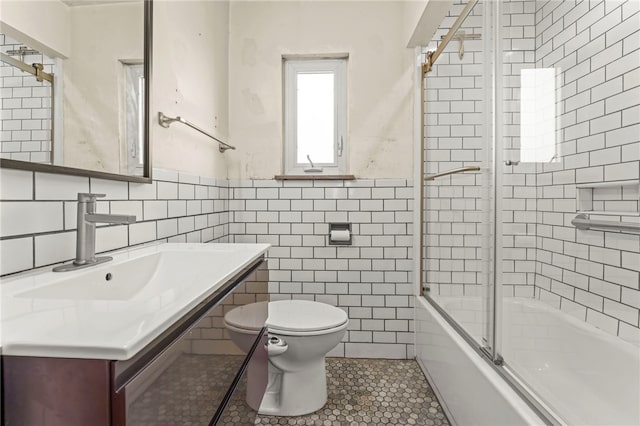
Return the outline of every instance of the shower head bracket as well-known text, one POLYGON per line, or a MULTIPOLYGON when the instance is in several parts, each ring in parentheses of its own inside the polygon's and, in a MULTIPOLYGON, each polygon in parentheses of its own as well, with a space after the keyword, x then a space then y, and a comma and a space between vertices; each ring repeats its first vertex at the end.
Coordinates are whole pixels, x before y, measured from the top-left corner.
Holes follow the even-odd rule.
MULTIPOLYGON (((464 40, 475 40, 480 39, 481 35, 479 34, 466 34, 465 31, 460 31, 454 34, 452 38, 459 41, 459 48, 458 53, 459 59, 463 59, 465 50, 464 47, 464 40)), ((446 38, 442 35, 442 39, 446 38)))

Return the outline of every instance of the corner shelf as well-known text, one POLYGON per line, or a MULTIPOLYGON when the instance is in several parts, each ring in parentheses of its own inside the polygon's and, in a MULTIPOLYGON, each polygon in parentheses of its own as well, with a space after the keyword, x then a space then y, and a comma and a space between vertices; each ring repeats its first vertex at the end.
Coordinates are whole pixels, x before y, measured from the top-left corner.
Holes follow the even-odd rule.
POLYGON ((632 181, 619 181, 578 184, 576 187, 576 209, 578 214, 619 216, 640 216, 640 180, 634 180, 632 181), (622 210, 618 208, 614 210, 607 209, 606 205, 612 203, 619 204, 629 204, 630 208, 622 210), (624 197, 625 193, 630 191, 635 193, 632 199, 624 197), (621 189, 617 193, 611 191, 617 188, 621 189))

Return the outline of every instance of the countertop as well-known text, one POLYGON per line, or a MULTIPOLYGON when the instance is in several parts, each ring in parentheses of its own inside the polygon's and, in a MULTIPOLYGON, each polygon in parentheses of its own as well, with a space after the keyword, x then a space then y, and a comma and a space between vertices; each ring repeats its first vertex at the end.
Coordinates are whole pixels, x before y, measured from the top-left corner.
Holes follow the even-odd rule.
POLYGON ((267 252, 269 244, 199 244, 168 243, 153 246, 127 250, 112 254, 113 260, 101 265, 77 271, 61 273, 51 272, 51 268, 36 270, 1 281, 2 303, 2 355, 122 360, 130 359, 165 330, 244 268, 267 252), (89 271, 99 274, 107 274, 116 267, 132 259, 163 254, 196 257, 205 260, 196 265, 164 264, 153 272, 153 278, 162 273, 161 284, 151 288, 137 288, 127 300, 93 300, 89 298, 31 297, 32 291, 62 280, 81 276, 89 271))

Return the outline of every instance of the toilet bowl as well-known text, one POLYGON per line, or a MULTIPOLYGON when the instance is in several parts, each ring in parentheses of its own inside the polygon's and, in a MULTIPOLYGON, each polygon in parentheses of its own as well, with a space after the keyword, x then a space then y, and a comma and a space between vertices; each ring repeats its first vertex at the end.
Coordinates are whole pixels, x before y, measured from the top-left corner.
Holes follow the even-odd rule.
POLYGON ((348 325, 348 317, 343 310, 324 303, 299 300, 284 300, 272 302, 259 302, 235 308, 225 315, 225 325, 232 340, 244 351, 248 351, 262 325, 258 320, 268 310, 266 325, 269 333, 268 355, 269 359, 269 377, 267 390, 258 408, 256 391, 252 387, 251 370, 249 374, 247 388, 247 403, 255 410, 264 415, 291 416, 303 415, 316 411, 324 406, 327 400, 327 392, 325 362, 325 355, 340 342, 348 325))
MULTIPOLYGON (((237 307, 227 313, 224 319, 224 324, 230 338, 236 346, 246 354, 250 351, 256 339, 258 334, 264 325, 268 314, 268 302, 259 302, 237 307), (237 326, 233 324, 241 324, 241 326, 237 326)), ((258 411, 260 404, 263 399, 263 391, 265 387, 265 376, 262 362, 250 362, 246 373, 247 381, 246 402, 253 410, 258 411)))

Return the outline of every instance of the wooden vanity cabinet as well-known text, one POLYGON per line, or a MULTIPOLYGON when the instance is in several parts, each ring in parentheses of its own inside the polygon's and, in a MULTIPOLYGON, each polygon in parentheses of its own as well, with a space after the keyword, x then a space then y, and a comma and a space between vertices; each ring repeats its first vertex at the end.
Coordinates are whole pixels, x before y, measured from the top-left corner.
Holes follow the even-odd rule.
POLYGON ((133 358, 125 361, 7 356, 3 356, 4 426, 121 426, 214 425, 231 416, 243 424, 250 424, 256 413, 244 401, 248 371, 252 370, 252 379, 264 390, 267 384, 266 327, 255 339, 249 353, 242 352, 230 339, 223 322, 225 313, 238 306, 268 299, 266 262, 260 259, 239 273, 167 330, 133 358))

